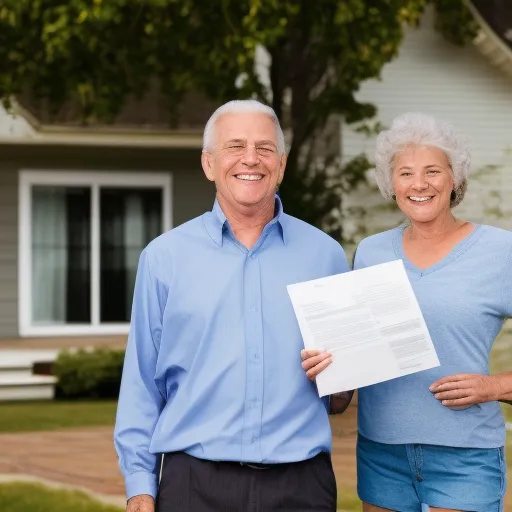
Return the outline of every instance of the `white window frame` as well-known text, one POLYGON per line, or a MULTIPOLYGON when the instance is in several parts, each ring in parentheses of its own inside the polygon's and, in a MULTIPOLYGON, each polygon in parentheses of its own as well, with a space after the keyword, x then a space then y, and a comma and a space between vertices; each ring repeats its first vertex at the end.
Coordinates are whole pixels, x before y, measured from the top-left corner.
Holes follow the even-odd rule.
POLYGON ((119 335, 128 334, 130 323, 100 324, 100 284, 99 280, 100 264, 100 248, 99 191, 102 186, 113 187, 155 188, 159 187, 163 190, 162 223, 164 233, 172 227, 172 173, 154 173, 143 171, 106 172, 70 171, 66 170, 52 171, 25 169, 19 171, 18 238, 19 255, 18 262, 18 313, 19 335, 25 337, 99 335, 119 335), (31 297, 32 277, 32 242, 31 238, 32 228, 32 189, 33 185, 64 186, 90 186, 91 193, 91 324, 85 324, 36 326, 32 322, 32 301, 31 297))

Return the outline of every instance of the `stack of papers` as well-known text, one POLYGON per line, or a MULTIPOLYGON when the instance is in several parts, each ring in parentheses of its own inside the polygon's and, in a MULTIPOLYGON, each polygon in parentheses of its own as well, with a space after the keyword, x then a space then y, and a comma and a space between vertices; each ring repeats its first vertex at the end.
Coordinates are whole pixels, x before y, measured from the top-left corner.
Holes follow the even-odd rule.
POLYGON ((401 260, 390 262, 320 279, 294 284, 287 287, 304 341, 305 348, 329 351, 333 356, 333 361, 316 379, 319 395, 323 396, 343 391, 355 389, 435 367, 440 364, 422 314, 401 260))

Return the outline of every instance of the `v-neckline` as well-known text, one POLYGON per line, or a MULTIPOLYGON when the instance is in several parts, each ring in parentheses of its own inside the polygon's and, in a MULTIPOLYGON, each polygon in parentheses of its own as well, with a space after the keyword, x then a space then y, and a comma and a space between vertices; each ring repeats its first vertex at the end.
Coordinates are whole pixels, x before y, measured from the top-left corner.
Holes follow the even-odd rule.
POLYGON ((407 225, 402 225, 397 228, 393 240, 394 251, 397 257, 403 261, 405 267, 409 270, 421 276, 427 275, 440 269, 448 264, 459 256, 469 248, 480 236, 483 231, 483 226, 476 223, 471 223, 476 227, 460 241, 442 258, 435 263, 423 269, 422 269, 410 261, 405 254, 403 243, 403 234, 407 225))

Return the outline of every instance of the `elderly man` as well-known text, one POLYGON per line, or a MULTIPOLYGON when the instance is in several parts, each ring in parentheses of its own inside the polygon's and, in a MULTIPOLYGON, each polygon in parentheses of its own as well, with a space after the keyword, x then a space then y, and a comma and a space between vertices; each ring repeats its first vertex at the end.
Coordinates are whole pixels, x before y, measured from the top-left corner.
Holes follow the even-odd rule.
POLYGON ((282 511, 336 511, 336 485, 330 459, 331 435, 328 417, 329 399, 322 400, 302 370, 300 355, 302 339, 287 292, 286 285, 348 271, 348 265, 341 246, 321 231, 284 213, 276 191, 284 176, 286 160, 284 137, 274 110, 255 100, 227 102, 212 115, 205 128, 202 165, 207 178, 215 183, 217 192, 213 210, 158 237, 146 247, 140 258, 115 431, 115 441, 126 485, 129 512, 159 512, 282 511))

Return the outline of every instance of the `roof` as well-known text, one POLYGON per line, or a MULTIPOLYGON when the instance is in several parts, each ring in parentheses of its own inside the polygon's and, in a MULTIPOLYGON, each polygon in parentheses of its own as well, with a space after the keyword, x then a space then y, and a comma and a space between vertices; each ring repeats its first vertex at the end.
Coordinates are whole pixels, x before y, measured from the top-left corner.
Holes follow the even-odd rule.
POLYGON ((473 0, 472 2, 477 11, 487 24, 502 41, 506 45, 512 50, 512 2, 509 0, 473 0))
POLYGON ((99 122, 86 125, 81 123, 76 109, 70 104, 65 104, 55 116, 51 116, 44 106, 33 101, 29 95, 18 96, 12 106, 12 112, 6 113, 0 106, 0 145, 35 145, 46 144, 62 146, 117 147, 127 146, 149 148, 201 148, 203 128, 213 109, 208 101, 200 101, 191 94, 183 105, 182 119, 175 128, 170 128, 166 109, 157 95, 151 94, 142 100, 131 100, 127 102, 117 119, 111 124, 99 122))
POLYGON ((492 63, 500 68, 512 77, 512 2, 509 0, 470 0, 468 5, 480 27, 480 30, 474 42, 476 46, 492 63))

